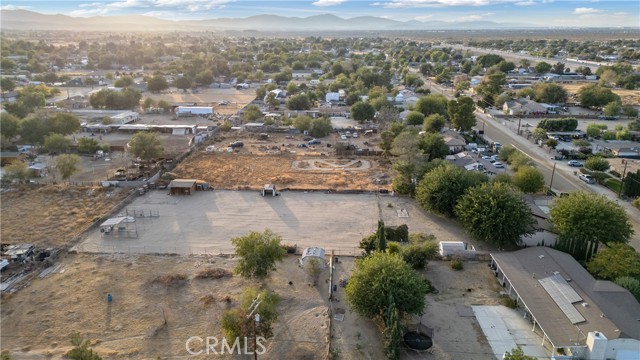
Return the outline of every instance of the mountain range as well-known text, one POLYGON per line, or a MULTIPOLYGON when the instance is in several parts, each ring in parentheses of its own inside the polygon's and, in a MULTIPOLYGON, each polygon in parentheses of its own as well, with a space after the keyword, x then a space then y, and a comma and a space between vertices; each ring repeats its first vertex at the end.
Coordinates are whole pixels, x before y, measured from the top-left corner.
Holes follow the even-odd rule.
POLYGON ((330 14, 325 14, 306 17, 287 17, 276 15, 260 15, 243 18, 223 18, 200 20, 181 20, 175 21, 140 15, 97 16, 91 17, 74 17, 58 14, 54 15, 44 14, 26 10, 0 10, 0 21, 2 30, 64 30, 87 31, 211 31, 238 30, 251 30, 275 32, 280 31, 327 31, 372 30, 473 30, 537 28, 529 24, 500 23, 489 21, 449 22, 439 21, 423 21, 411 20, 406 22, 371 16, 363 16, 346 19, 330 14))

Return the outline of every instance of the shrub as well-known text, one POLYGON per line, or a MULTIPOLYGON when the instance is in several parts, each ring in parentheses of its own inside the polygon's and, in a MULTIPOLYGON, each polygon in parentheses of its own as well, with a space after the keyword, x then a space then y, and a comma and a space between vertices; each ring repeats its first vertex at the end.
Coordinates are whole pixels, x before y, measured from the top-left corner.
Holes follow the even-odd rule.
POLYGON ((158 283, 167 286, 179 286, 184 284, 189 277, 185 274, 177 273, 179 274, 166 274, 160 275, 153 279, 151 283, 158 283))
POLYGON ((458 271, 463 269, 463 263, 458 259, 452 259, 450 263, 450 267, 454 270, 458 271))
POLYGON ((387 244, 387 249, 386 249, 389 254, 395 254, 399 253, 401 248, 399 244, 394 242, 387 244))
POLYGON ((413 268, 416 269, 423 269, 427 264, 429 257, 429 249, 424 245, 412 244, 402 248, 401 253, 403 260, 413 268))
POLYGON ((513 299, 507 295, 504 295, 502 298, 502 303, 503 305, 512 309, 516 309, 518 305, 517 306, 517 301, 514 299, 513 299))
POLYGON ((200 271, 196 274, 195 278, 198 279, 220 279, 226 277, 231 277, 232 273, 227 270, 220 268, 208 268, 200 271))
POLYGON ((585 163, 585 168, 595 171, 607 171, 610 167, 610 165, 608 161, 600 156, 594 156, 589 158, 588 158, 586 162, 585 163))

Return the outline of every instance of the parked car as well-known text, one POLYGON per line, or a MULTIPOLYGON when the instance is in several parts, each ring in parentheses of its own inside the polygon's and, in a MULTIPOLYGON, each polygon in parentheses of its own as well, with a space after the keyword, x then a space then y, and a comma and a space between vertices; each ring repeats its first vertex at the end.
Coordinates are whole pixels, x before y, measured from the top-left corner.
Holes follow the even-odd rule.
POLYGON ((359 137, 359 133, 355 132, 352 134, 353 139, 354 138, 358 138, 359 137))
POLYGON ((568 160, 568 165, 572 167, 582 167, 585 165, 581 162, 576 160, 570 160, 569 162, 568 160))
POLYGON ((595 182, 595 178, 592 176, 588 174, 580 174, 578 178, 585 182, 589 184, 594 184, 595 182))
POLYGON ((314 145, 321 144, 321 140, 317 139, 313 139, 308 142, 308 145, 314 145))
POLYGON ((341 135, 341 140, 347 140, 347 136, 345 135, 341 135))
POLYGON ((495 162, 493 163, 494 167, 499 168, 503 168, 505 167, 503 163, 499 162, 495 162))
POLYGON ((234 148, 242 148, 244 146, 243 142, 239 141, 234 142, 230 143, 229 147, 234 148))
POLYGON ((297 147, 302 148, 307 148, 308 146, 307 144, 301 143, 302 144, 297 144, 297 147))

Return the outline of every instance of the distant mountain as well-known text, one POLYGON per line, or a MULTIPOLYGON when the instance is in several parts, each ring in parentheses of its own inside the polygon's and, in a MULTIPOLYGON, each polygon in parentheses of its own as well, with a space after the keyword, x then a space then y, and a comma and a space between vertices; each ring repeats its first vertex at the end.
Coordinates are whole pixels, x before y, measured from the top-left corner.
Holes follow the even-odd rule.
POLYGON ((0 25, 3 30, 61 30, 94 31, 174 31, 236 30, 281 31, 338 31, 361 30, 455 30, 501 29, 514 28, 531 28, 536 26, 525 24, 519 24, 497 23, 489 21, 459 22, 427 21, 422 22, 415 20, 405 22, 370 16, 363 16, 346 19, 330 14, 315 15, 303 18, 297 17, 285 17, 277 15, 260 15, 243 18, 220 18, 216 19, 171 21, 142 15, 99 16, 83 18, 57 14, 50 15, 24 10, 0 10, 0 25))

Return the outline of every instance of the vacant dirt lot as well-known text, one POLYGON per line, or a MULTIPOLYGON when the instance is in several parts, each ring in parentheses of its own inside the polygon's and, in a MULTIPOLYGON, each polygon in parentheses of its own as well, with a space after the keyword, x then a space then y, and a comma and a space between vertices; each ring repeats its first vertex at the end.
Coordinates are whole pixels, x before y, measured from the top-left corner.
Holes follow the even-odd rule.
POLYGON ((303 155, 287 153, 268 155, 245 154, 255 145, 249 145, 249 150, 244 150, 240 153, 225 153, 221 152, 196 154, 178 165, 174 172, 179 178, 193 178, 205 180, 215 188, 234 189, 261 189, 264 184, 273 183, 279 188, 310 190, 351 190, 374 191, 382 187, 386 187, 390 179, 387 174, 388 169, 379 167, 374 159, 367 159, 367 166, 344 168, 333 166, 316 167, 312 169, 299 163, 320 159, 333 162, 336 166, 339 162, 334 159, 323 157, 317 152, 311 152, 303 155))
MULTIPOLYGON (((44 279, 36 279, 31 286, 4 299, 1 314, 1 346, 17 359, 36 359, 45 355, 50 359, 59 359, 70 348, 69 335, 76 330, 93 343, 93 347, 104 359, 207 358, 237 358, 211 355, 189 356, 184 344, 191 336, 223 338, 220 323, 222 311, 237 306, 246 287, 260 284, 235 276, 218 279, 195 279, 195 275, 204 269, 219 268, 232 271, 236 260, 218 257, 189 257, 68 255, 61 263, 61 269, 44 279), (154 279, 163 274, 184 274, 188 279, 170 286, 154 283, 154 279), (106 300, 108 292, 114 296, 110 306, 106 300)), ((260 359, 322 359, 327 349, 326 339, 328 320, 325 301, 328 290, 328 270, 323 272, 316 287, 310 287, 305 271, 297 265, 297 257, 287 257, 263 284, 280 295, 281 300, 278 306, 279 317, 274 329, 274 337, 267 342, 267 351, 260 359)), ((203 345, 194 340, 193 351, 201 350, 203 345)))
POLYGON ((14 244, 21 243, 31 243, 45 247, 57 247, 65 245, 72 237, 99 218, 105 215, 128 195, 127 189, 118 188, 114 189, 107 189, 99 187, 82 187, 62 185, 48 185, 39 187, 22 187, 13 189, 0 195, 2 222, 0 229, 2 243, 14 244))

